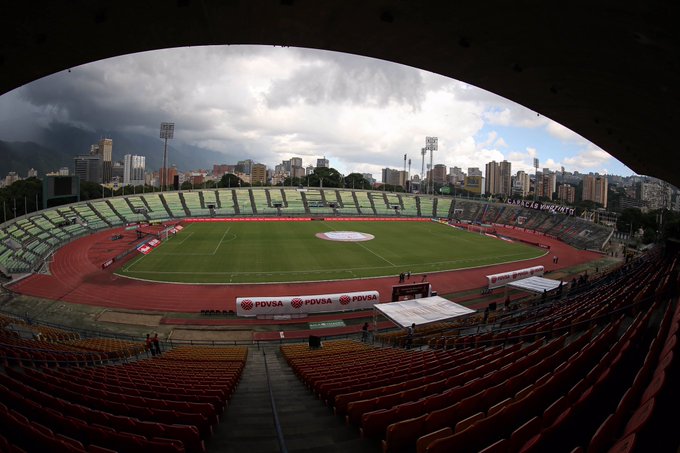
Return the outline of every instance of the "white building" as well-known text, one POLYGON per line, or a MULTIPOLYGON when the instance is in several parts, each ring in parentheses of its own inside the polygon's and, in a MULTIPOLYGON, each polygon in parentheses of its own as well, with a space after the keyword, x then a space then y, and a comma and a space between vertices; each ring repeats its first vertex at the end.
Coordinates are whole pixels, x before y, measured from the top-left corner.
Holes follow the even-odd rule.
POLYGON ((145 181, 144 175, 145 171, 145 156, 132 155, 128 154, 124 156, 123 183, 125 185, 143 185, 145 181))

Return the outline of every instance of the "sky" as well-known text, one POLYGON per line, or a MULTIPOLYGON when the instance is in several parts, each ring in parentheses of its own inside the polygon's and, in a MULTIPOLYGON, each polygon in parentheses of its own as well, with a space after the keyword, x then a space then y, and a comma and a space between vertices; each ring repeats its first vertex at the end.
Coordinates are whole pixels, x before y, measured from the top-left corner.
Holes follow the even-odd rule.
POLYGON ((539 158, 541 168, 626 175, 635 173, 596 145, 542 115, 474 86, 426 71, 376 59, 326 51, 272 46, 211 46, 161 50, 111 58, 57 73, 0 96, 0 141, 30 141, 38 128, 60 121, 89 130, 132 132, 157 137, 161 121, 175 122, 175 140, 224 153, 224 164, 249 158, 272 167, 293 156, 302 157, 304 165, 315 164, 317 158, 325 157, 342 173, 371 173, 379 180, 382 167, 403 169, 405 153, 412 161, 411 174, 421 174, 421 152, 427 136, 438 136, 438 149, 434 154, 434 163, 450 166, 483 168, 491 160, 511 162, 513 174, 522 169, 533 174, 533 157, 539 158))

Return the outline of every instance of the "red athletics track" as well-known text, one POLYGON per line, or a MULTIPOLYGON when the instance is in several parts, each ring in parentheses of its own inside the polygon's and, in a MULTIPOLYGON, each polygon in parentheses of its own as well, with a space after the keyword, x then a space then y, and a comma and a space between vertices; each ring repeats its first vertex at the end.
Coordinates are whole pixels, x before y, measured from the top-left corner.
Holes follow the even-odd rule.
MULTIPOLYGON (((177 284, 145 282, 117 276, 113 272, 122 262, 103 270, 101 264, 137 243, 135 232, 118 228, 91 235, 68 244, 57 251, 50 269, 52 275, 32 275, 11 286, 13 290, 21 294, 68 302, 113 308, 175 312, 197 312, 203 309, 235 310, 235 297, 244 297, 324 294, 352 291, 379 290, 382 302, 390 301, 392 285, 399 283, 397 277, 327 282, 299 283, 223 285, 177 284), (115 234, 123 234, 123 239, 113 241, 109 238, 115 234)), ((547 255, 533 260, 466 270, 441 272, 429 274, 427 279, 440 294, 445 294, 480 288, 486 285, 485 275, 542 264, 547 271, 568 267, 594 260, 602 256, 596 253, 577 250, 555 239, 524 232, 499 228, 502 233, 509 236, 550 245, 551 249, 547 255), (556 266, 551 262, 554 255, 559 256, 559 262, 556 266)), ((411 281, 421 281, 422 275, 412 275, 411 281)))

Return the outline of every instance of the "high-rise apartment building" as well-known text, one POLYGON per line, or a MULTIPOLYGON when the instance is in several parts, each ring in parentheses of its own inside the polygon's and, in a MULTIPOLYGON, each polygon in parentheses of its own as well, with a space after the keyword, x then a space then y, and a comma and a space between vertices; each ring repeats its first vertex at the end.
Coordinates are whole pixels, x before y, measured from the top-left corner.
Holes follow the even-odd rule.
POLYGON ((521 170, 517 172, 517 173, 514 179, 512 194, 513 196, 517 196, 526 197, 530 190, 530 178, 529 174, 521 170))
POLYGON ((317 162, 316 167, 318 168, 320 167, 325 168, 329 168, 329 160, 324 157, 325 158, 317 159, 317 162))
POLYGON ((221 178, 224 174, 233 173, 235 172, 235 165, 219 164, 220 165, 217 164, 213 165, 213 176, 217 178, 221 178))
POLYGON ((293 167, 302 167, 302 158, 298 157, 292 157, 290 160, 290 166, 293 167))
POLYGON ((484 193, 484 178, 481 176, 473 176, 467 175, 464 180, 464 189, 469 192, 475 195, 480 195, 484 193))
POLYGON ((111 169, 111 182, 118 184, 122 184, 124 179, 124 163, 120 161, 113 161, 111 169))
POLYGON ((440 164, 435 164, 433 170, 430 172, 428 172, 428 180, 430 175, 430 173, 434 184, 442 185, 446 183, 447 175, 447 169, 446 165, 440 164))
POLYGON ((607 206, 607 197, 608 185, 607 178, 604 176, 591 174, 583 176, 583 183, 582 200, 587 201, 592 201, 600 204, 606 208, 607 206))
POLYGON ((555 191, 556 185, 556 174, 549 171, 544 171, 537 174, 536 190, 537 196, 552 199, 555 191))
POLYGON ((124 156, 123 184, 127 185, 133 185, 135 186, 144 184, 145 160, 145 156, 141 156, 128 154, 124 156))
POLYGON ((74 175, 78 176, 81 181, 87 181, 101 184, 103 182, 102 175, 102 165, 101 156, 96 154, 91 154, 89 155, 79 155, 74 158, 74 175))
POLYGON ((469 167, 468 170, 468 176, 483 176, 483 172, 477 167, 469 167))
POLYGON ((572 204, 575 203, 576 193, 575 187, 568 184, 561 184, 558 188, 558 198, 560 202, 572 204))
POLYGON ((112 151, 113 143, 112 139, 104 138, 99 141, 98 145, 98 149, 97 153, 101 156, 102 168, 102 179, 103 183, 107 183, 111 182, 112 178, 112 151))
POLYGON ((636 198, 644 203, 644 205, 653 210, 671 207, 672 193, 672 189, 667 185, 659 181, 642 181, 635 184, 636 198))
POLYGON ((237 173, 242 173, 248 175, 250 175, 252 171, 252 167, 254 163, 251 159, 245 159, 247 160, 238 161, 235 169, 237 173))
POLYGON ((499 163, 499 173, 500 179, 499 181, 500 185, 499 189, 500 189, 499 193, 507 196, 511 195, 512 191, 512 172, 511 163, 505 160, 499 163))
POLYGON ((251 184, 257 184, 264 185, 267 180, 267 169, 266 165, 260 163, 252 164, 251 179, 251 184))
POLYGON ((463 183, 465 176, 465 174, 460 167, 456 167, 449 168, 448 182, 455 185, 458 185, 463 183))
POLYGON ((397 186, 401 185, 401 175, 399 170, 388 168, 384 168, 382 171, 382 183, 389 185, 397 186))
POLYGON ((485 193, 496 195, 510 195, 512 192, 511 162, 503 161, 499 163, 493 161, 486 164, 486 172, 485 193))

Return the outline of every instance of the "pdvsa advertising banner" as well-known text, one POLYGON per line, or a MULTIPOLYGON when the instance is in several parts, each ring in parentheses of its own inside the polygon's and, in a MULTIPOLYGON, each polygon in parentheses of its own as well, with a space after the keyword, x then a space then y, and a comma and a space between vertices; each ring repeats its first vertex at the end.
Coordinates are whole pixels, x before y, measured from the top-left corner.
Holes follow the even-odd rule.
POLYGON ((362 291, 333 294, 296 296, 266 297, 240 297, 236 299, 237 316, 274 315, 286 315, 302 313, 312 313, 346 311, 371 308, 379 302, 379 293, 375 291, 362 291))
POLYGON ((529 268, 521 269, 487 276, 488 282, 488 289, 492 289, 500 287, 510 283, 534 276, 543 276, 544 272, 544 266, 537 266, 529 268))

